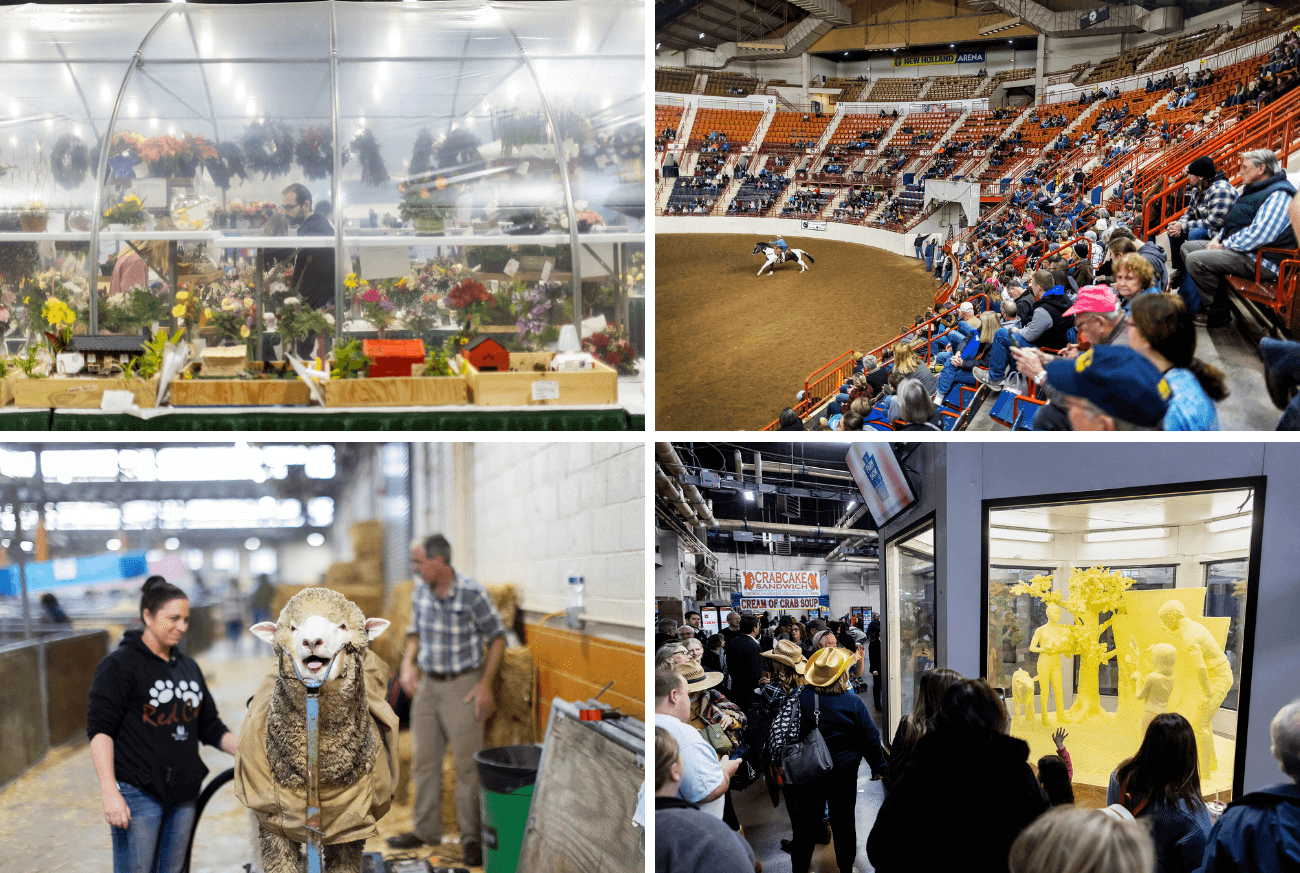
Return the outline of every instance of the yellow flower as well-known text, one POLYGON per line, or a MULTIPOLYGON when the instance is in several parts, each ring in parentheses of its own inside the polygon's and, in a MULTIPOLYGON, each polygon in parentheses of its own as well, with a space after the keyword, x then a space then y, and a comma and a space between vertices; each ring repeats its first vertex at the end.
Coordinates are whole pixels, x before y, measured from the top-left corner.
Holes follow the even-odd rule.
POLYGON ((188 291, 179 291, 175 295, 177 300, 187 300, 189 296, 188 291))
POLYGON ((249 306, 249 307, 253 306, 255 301, 253 297, 245 297, 243 301, 244 306, 249 306))
POLYGON ((210 319, 212 316, 212 312, 210 308, 204 308, 204 317, 210 319))
POLYGON ((354 273, 349 273, 345 278, 345 287, 351 290, 356 290, 358 286, 358 274, 354 273))
POLYGON ((241 327, 240 334, 242 338, 248 338, 250 335, 250 328, 246 325, 241 327))
POLYGON ((174 306, 172 310, 172 315, 175 317, 180 317, 184 316, 185 312, 185 307, 179 304, 174 306))

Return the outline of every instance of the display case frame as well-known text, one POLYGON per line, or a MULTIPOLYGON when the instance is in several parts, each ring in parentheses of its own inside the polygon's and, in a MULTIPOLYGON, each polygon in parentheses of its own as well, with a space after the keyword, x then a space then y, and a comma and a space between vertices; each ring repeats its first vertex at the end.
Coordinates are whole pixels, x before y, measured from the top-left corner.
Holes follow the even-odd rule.
MULTIPOLYGON (((891 738, 900 720, 910 712, 910 706, 904 707, 904 654, 902 650, 899 567, 898 552, 905 544, 928 531, 938 537, 937 512, 932 510, 889 538, 881 550, 883 587, 881 600, 883 647, 883 669, 886 693, 882 697, 887 738, 891 738)), ((939 664, 939 588, 937 578, 937 555, 931 553, 935 577, 931 582, 935 607, 931 616, 934 667, 939 664)))
MULTIPOLYGON (((96 217, 103 214, 106 202, 108 168, 111 142, 125 116, 123 103, 136 77, 147 74, 147 70, 193 64, 207 94, 207 110, 194 110, 206 120, 206 111, 212 111, 212 125, 217 124, 212 91, 216 81, 216 65, 233 66, 291 64, 328 66, 330 111, 328 123, 333 143, 344 142, 344 123, 357 114, 357 108, 340 105, 341 77, 369 75, 367 65, 381 64, 410 69, 411 65, 464 62, 473 55, 457 55, 451 46, 439 46, 426 55, 410 49, 400 55, 348 54, 341 46, 362 44, 362 39, 350 33, 339 34, 340 22, 345 20, 354 33, 358 18, 398 22, 420 20, 436 23, 439 15, 456 14, 467 20, 476 16, 495 29, 493 45, 502 59, 506 57, 507 38, 513 56, 503 61, 532 83, 535 92, 526 99, 545 121, 545 145, 553 151, 562 195, 560 205, 567 220, 567 229, 520 236, 476 233, 469 227, 435 236, 418 235, 418 229, 408 229, 395 232, 370 232, 362 228, 345 227, 341 205, 345 202, 342 148, 332 149, 333 172, 329 176, 329 193, 333 204, 340 204, 332 236, 292 237, 292 249, 328 248, 333 250, 338 268, 334 272, 334 305, 336 314, 345 312, 346 255, 368 249, 406 247, 410 259, 414 249, 471 250, 484 246, 521 246, 566 247, 572 260, 570 295, 573 305, 573 323, 581 335, 583 263, 588 254, 607 268, 605 274, 617 279, 620 292, 615 307, 620 325, 629 325, 629 311, 626 280, 630 254, 638 250, 644 251, 645 232, 635 227, 636 220, 630 218, 628 227, 600 229, 608 232, 598 232, 581 227, 578 212, 583 203, 571 175, 567 147, 576 151, 579 138, 553 100, 557 95, 555 91, 558 73, 539 69, 541 65, 570 65, 569 73, 583 62, 617 64, 622 71, 635 64, 642 78, 642 96, 644 91, 643 73, 644 53, 637 39, 636 51, 630 50, 627 35, 610 38, 617 24, 627 21, 630 10, 637 10, 636 21, 644 28, 643 4, 633 0, 618 0, 589 11, 585 4, 566 1, 547 5, 547 14, 553 16, 590 16, 595 32, 579 39, 578 45, 593 46, 585 53, 566 44, 550 49, 527 24, 537 12, 524 4, 495 2, 491 0, 453 0, 449 3, 429 4, 342 4, 332 0, 320 0, 306 4, 296 4, 295 15, 314 10, 328 22, 328 51, 293 49, 287 56, 273 57, 263 48, 241 54, 237 45, 233 51, 214 51, 210 41, 194 38, 194 57, 188 61, 163 53, 163 57, 150 57, 150 48, 157 35, 171 24, 183 19, 193 38, 195 27, 191 16, 199 16, 203 22, 221 21, 223 15, 247 15, 251 7, 201 7, 181 3, 130 12, 139 29, 152 20, 152 23, 128 53, 96 52, 92 39, 82 34, 75 37, 85 42, 69 42, 70 56, 55 38, 46 33, 45 55, 19 57, 0 62, 0 71, 8 62, 40 66, 54 76, 61 67, 68 79, 75 83, 86 113, 83 123, 90 121, 92 132, 103 128, 99 147, 91 143, 90 173, 94 196, 89 229, 82 231, 47 231, 0 232, 0 243, 83 243, 89 246, 86 269, 89 291, 89 332, 98 333, 100 302, 96 289, 99 279, 99 253, 103 243, 133 241, 167 241, 174 248, 178 242, 206 242, 218 248, 256 249, 259 254, 265 247, 285 248, 286 238, 228 234, 219 230, 197 231, 143 231, 102 230, 96 217), (76 78, 73 69, 91 69, 116 88, 106 123, 102 114, 91 109, 92 98, 84 93, 91 85, 76 78), (606 253, 596 251, 597 244, 612 247, 613 262, 606 253), (120 65, 120 79, 111 71, 120 65), (50 46, 58 50, 60 56, 55 56, 50 46), (599 27, 606 27, 610 32, 600 32, 599 27)), ((624 118, 634 116, 644 125, 642 102, 634 92, 636 80, 622 82, 615 80, 611 86, 619 98, 635 102, 636 113, 624 113, 611 123, 622 124, 624 118)), ((257 358, 262 358, 263 302, 262 272, 257 272, 255 333, 252 344, 257 358)), ((640 195, 636 202, 643 211, 648 190, 644 174, 644 137, 641 137, 640 195)), ((169 289, 168 310, 172 308, 176 291, 175 258, 171 257, 169 289)), ((336 341, 345 339, 344 318, 335 319, 334 336, 336 341)), ((105 21, 113 13, 95 9, 86 13, 89 19, 105 21)), ((22 12, 8 12, 10 22, 37 20, 32 12, 28 18, 16 18, 22 12)), ((204 94, 200 91, 191 96, 195 106, 203 106, 204 94)), ((172 33, 167 51, 175 53, 176 35, 172 33)), ((62 9, 89 10, 93 7, 70 6, 62 9)), ((45 118, 46 126, 53 125, 53 115, 45 118)), ((57 7, 37 7, 47 13, 57 7)), ((71 116, 59 116, 60 120, 77 120, 71 116)), ((57 26, 51 25, 50 33, 57 32, 57 26)), ((18 95, 36 100, 32 95, 18 95)))
POLYGON ((1263 523, 1267 506, 1267 476, 1233 478, 1178 482, 1158 485, 1073 492, 1064 500, 1059 495, 1033 494, 983 500, 981 504, 981 610, 979 642, 980 678, 987 678, 985 656, 988 646, 989 569, 992 562, 989 532, 992 512, 1007 509, 1180 496, 1192 494, 1248 489, 1253 492, 1252 514, 1248 555, 1247 585, 1240 671, 1240 687, 1235 715, 1236 723, 1233 759, 1232 797, 1240 797, 1244 790, 1247 745, 1251 742, 1248 719, 1254 659, 1254 644, 1263 538, 1263 523))

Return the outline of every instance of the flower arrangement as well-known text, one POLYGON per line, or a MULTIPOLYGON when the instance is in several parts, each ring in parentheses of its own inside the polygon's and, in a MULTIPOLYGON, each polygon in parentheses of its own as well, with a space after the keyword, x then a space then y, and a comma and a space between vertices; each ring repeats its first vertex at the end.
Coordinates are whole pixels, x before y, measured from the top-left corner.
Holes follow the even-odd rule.
POLYGON ((632 375, 635 371, 634 363, 638 353, 621 330, 612 327, 583 339, 583 348, 605 364, 616 369, 620 375, 632 375))
POLYGON ((557 283, 539 283, 531 289, 523 288, 521 283, 511 289, 511 300, 510 311, 518 316, 516 323, 519 342, 528 344, 531 339, 533 344, 540 346, 558 339, 558 329, 550 324, 550 315, 553 309, 562 306, 563 288, 557 283))
POLYGON ((19 295, 22 299, 23 309, 26 315, 26 328, 29 334, 38 338, 53 327, 43 314, 47 300, 58 299, 74 312, 87 309, 88 297, 85 277, 65 274, 55 269, 48 269, 22 279, 19 295))
POLYGON ((217 151, 204 137, 185 132, 181 138, 165 135, 144 140, 138 147, 139 157, 147 163, 151 172, 158 176, 193 176, 199 167, 219 157, 217 151))
POLYGON ((369 358, 361 352, 362 345, 361 341, 356 339, 334 346, 334 363, 330 370, 330 379, 338 379, 359 378, 371 362, 369 358))
POLYGON ((495 304, 495 299, 482 283, 472 278, 466 278, 454 286, 448 294, 446 300, 448 306, 461 311, 461 341, 466 342, 476 336, 485 314, 495 304))
POLYGON ((595 226, 604 226, 604 222, 599 213, 593 210, 588 209, 577 213, 578 228, 580 232, 586 232, 595 226))
POLYGON ((382 337, 394 319, 395 304, 379 288, 367 285, 353 300, 353 305, 359 307, 367 322, 375 326, 382 337))
POLYGON ((251 353, 254 340, 252 335, 256 310, 254 297, 243 294, 245 289, 237 282, 226 288, 221 300, 212 311, 209 321, 220 339, 248 346, 251 353))
POLYGON ((176 303, 171 310, 172 314, 183 328, 186 340, 192 339, 194 327, 202 327, 212 315, 211 310, 204 306, 197 291, 192 290, 188 284, 182 284, 175 294, 176 303))
POLYGON ((284 348, 288 350, 312 333, 325 333, 333 324, 333 320, 328 314, 315 310, 295 297, 287 297, 275 315, 275 324, 283 340, 284 348))
POLYGON ((448 185, 444 177, 439 177, 431 182, 427 181, 421 184, 399 183, 398 189, 403 195, 403 199, 399 205, 398 212, 403 221, 422 222, 442 222, 450 212, 452 207, 439 192, 444 191, 448 185))
POLYGON ((143 286, 137 285, 119 294, 110 294, 103 298, 99 312, 99 327, 113 334, 137 334, 145 327, 164 318, 166 313, 166 307, 162 299, 143 286))
POLYGON ((45 301, 41 309, 41 317, 51 329, 45 332, 51 354, 56 355, 66 349, 71 339, 72 327, 76 320, 76 313, 63 301, 56 297, 51 297, 45 301))
POLYGON ((126 194, 118 202, 106 209, 103 216, 104 224, 118 224, 137 225, 143 223, 145 215, 140 198, 133 194, 126 194))

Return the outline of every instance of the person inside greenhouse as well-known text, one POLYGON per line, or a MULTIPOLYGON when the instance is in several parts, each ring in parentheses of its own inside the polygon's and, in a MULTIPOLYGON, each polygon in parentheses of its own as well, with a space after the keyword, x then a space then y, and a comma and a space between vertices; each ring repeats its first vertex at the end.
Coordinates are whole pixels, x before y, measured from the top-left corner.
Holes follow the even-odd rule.
MULTIPOLYGON (((294 257, 294 268, 290 285, 290 293, 315 309, 322 310, 334 301, 334 280, 335 254, 332 247, 299 249, 295 252, 283 250, 265 252, 267 260, 294 257)), ((282 191, 280 212, 299 236, 308 237, 333 236, 335 232, 324 211, 313 211, 311 191, 304 185, 293 182, 282 191)), ((314 331, 299 343, 298 351, 301 357, 309 358, 315 355, 317 335, 314 331)))

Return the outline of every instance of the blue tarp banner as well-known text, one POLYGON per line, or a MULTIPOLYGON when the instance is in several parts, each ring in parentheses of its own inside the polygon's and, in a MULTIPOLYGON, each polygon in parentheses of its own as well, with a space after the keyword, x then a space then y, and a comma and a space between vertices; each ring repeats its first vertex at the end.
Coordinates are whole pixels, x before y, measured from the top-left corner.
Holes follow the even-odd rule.
MULTIPOLYGON (((133 579, 147 575, 148 569, 145 550, 116 554, 112 553, 79 558, 60 559, 53 561, 27 563, 26 568, 28 592, 49 590, 72 585, 85 585, 133 579)), ((0 568, 0 596, 17 596, 22 592, 18 567, 0 568)))

